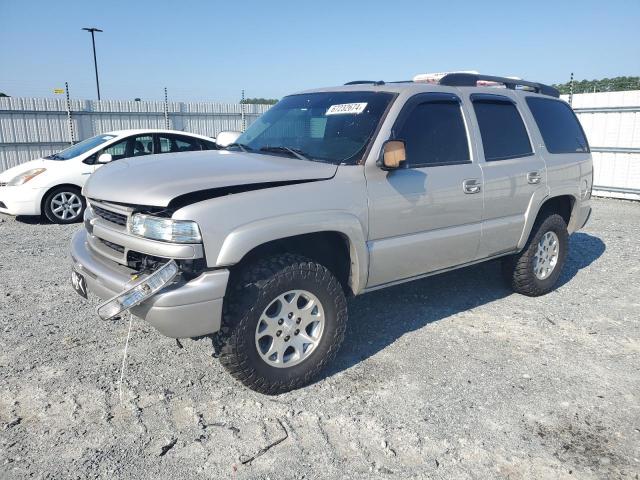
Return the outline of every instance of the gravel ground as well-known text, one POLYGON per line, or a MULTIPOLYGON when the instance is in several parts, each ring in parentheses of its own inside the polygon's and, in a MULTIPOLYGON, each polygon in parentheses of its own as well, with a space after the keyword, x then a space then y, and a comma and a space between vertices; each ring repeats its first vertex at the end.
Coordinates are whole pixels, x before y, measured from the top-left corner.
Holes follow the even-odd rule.
POLYGON ((545 297, 529 298, 511 293, 502 284, 497 261, 364 295, 350 301, 350 324, 345 345, 331 369, 312 386, 273 398, 257 394, 236 383, 213 357, 209 341, 184 341, 184 349, 135 318, 120 403, 118 382, 128 324, 125 320, 105 322, 94 316, 95 299, 86 303, 69 287, 67 251, 71 234, 78 226, 58 226, 0 216, 0 478, 403 478, 508 479, 557 478, 638 478, 640 470, 640 263, 640 204, 596 199, 593 217, 585 230, 571 236, 571 251, 558 289, 545 297))

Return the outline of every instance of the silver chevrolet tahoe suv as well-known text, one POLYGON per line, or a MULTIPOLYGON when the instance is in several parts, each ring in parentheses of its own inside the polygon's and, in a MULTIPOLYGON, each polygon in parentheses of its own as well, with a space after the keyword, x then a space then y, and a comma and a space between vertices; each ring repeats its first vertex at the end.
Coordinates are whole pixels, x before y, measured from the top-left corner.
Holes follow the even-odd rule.
POLYGON ((593 170, 587 139, 570 106, 559 99, 557 90, 535 82, 455 72, 435 83, 358 81, 342 86, 308 91, 284 97, 224 150, 161 155, 117 161, 94 173, 82 191, 89 201, 83 228, 74 235, 71 247, 73 287, 84 297, 88 291, 106 301, 97 311, 105 319, 127 310, 155 327, 162 335, 177 338, 210 336, 223 365, 235 378, 256 391, 274 395, 308 384, 337 353, 346 331, 347 297, 500 257, 506 279, 515 292, 536 297, 551 291, 559 277, 567 255, 569 234, 583 227, 589 218, 593 170))

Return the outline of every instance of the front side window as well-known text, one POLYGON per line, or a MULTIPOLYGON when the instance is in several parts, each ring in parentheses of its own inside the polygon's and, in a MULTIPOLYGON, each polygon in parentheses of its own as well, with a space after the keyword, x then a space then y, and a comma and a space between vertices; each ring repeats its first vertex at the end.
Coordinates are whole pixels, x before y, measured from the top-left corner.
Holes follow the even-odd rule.
POLYGON ((148 155, 153 153, 153 137, 150 135, 144 135, 140 136, 137 136, 132 139, 133 143, 133 148, 131 156, 135 157, 138 156, 148 155))
POLYGON ((576 153, 588 153, 589 149, 586 137, 574 113, 569 105, 561 101, 535 97, 527 97, 526 101, 531 111, 542 136, 546 147, 549 153, 557 154, 576 153))
POLYGON ((125 139, 111 145, 103 150, 101 153, 111 154, 113 160, 118 160, 126 157, 127 145, 130 139, 125 139))
POLYGON ((509 99, 501 100, 499 96, 484 95, 476 99, 472 98, 474 109, 479 126, 486 161, 496 161, 532 155, 532 149, 524 123, 515 105, 509 99))
POLYGON ((444 165, 451 164, 468 163, 470 159, 466 130, 459 103, 452 101, 437 101, 423 103, 416 105, 396 133, 397 138, 405 141, 407 167, 444 165))
POLYGON ((237 140, 237 144, 249 152, 262 152, 300 158, 291 151, 309 159, 336 164, 353 164, 361 159, 388 106, 396 95, 388 92, 342 92, 323 92, 288 96, 284 98, 254 122, 237 140))
POLYGON ((84 140, 66 149, 44 158, 55 160, 68 160, 77 157, 102 144, 115 138, 115 135, 99 135, 84 140))
POLYGON ((107 147, 93 155, 93 160, 97 159, 99 155, 104 153, 112 155, 112 161, 121 159, 148 155, 154 153, 153 140, 153 136, 149 134, 145 135, 141 135, 128 137, 107 147))

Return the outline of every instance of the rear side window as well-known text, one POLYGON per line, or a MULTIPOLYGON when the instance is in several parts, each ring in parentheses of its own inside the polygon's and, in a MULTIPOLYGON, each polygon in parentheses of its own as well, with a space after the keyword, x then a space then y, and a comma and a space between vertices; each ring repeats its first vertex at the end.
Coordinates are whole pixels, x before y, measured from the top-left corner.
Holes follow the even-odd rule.
POLYGON ((415 106, 401 127, 398 133, 398 138, 404 140, 406 145, 406 163, 408 167, 431 166, 465 163, 469 162, 470 158, 466 131, 459 103, 450 101, 424 102, 415 106))
POLYGON ((507 99, 503 100, 499 97, 490 95, 483 95, 478 98, 472 98, 474 108, 482 138, 485 161, 496 161, 532 155, 532 149, 524 123, 515 105, 507 99))
POLYGON ((216 150, 217 146, 215 142, 213 141, 206 140, 202 139, 199 139, 200 142, 202 146, 202 150, 216 150))
POLYGON ((584 133, 575 115, 570 106, 563 102, 554 100, 534 97, 527 97, 526 101, 531 111, 542 136, 548 152, 554 154, 579 153, 587 153, 589 150, 587 141, 584 133))
POLYGON ((158 134, 160 153, 176 153, 188 151, 196 151, 202 149, 199 139, 194 138, 168 134, 158 134))

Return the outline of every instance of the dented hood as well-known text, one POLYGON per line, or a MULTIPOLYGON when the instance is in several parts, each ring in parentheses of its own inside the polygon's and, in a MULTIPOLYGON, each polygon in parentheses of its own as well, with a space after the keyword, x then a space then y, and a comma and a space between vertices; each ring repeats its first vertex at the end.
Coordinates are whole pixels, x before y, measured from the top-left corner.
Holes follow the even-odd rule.
POLYGON ((270 183, 329 179, 334 175, 337 169, 336 165, 265 154, 224 151, 203 151, 195 152, 171 153, 118 160, 104 166, 91 175, 83 190, 84 195, 89 198, 120 203, 165 207, 175 198, 187 194, 243 185, 260 184, 267 188, 270 183))

